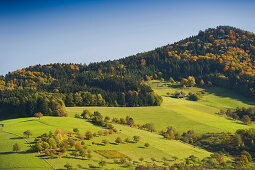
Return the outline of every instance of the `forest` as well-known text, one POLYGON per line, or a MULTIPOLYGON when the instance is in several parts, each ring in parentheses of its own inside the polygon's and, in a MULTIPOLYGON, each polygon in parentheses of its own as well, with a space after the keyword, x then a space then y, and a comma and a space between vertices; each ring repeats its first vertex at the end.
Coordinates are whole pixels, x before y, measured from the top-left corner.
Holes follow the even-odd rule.
POLYGON ((247 97, 255 98, 255 34, 243 30, 228 26, 220 26, 214 29, 208 29, 204 31, 200 31, 198 35, 190 37, 170 45, 167 45, 148 52, 141 53, 121 59, 96 63, 87 64, 59 64, 39 65, 33 66, 12 72, 4 76, 0 76, 0 94, 1 118, 31 116, 36 112, 42 112, 46 115, 66 115, 61 113, 56 113, 57 108, 63 111, 65 106, 127 106, 131 107, 138 106, 158 106, 162 102, 162 98, 154 92, 145 82, 154 79, 167 80, 172 79, 179 81, 190 76, 194 77, 197 82, 203 82, 208 85, 224 87, 238 92, 247 97))

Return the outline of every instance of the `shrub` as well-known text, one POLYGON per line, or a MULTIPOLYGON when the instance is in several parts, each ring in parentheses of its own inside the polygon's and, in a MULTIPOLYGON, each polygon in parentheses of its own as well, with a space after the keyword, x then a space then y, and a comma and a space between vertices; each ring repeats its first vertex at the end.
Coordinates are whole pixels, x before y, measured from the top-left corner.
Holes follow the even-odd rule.
POLYGON ((20 145, 17 143, 16 142, 13 146, 13 151, 16 152, 20 151, 21 149, 20 145))
POLYGON ((76 115, 73 117, 77 118, 81 118, 82 117, 78 114, 74 114, 76 115))
POLYGON ((125 141, 126 143, 130 143, 132 141, 128 138, 126 138, 125 141))
POLYGON ((85 136, 81 134, 79 134, 79 137, 82 141, 85 137, 85 136))
POLYGON ((100 164, 98 165, 102 167, 106 165, 106 162, 102 160, 97 164, 100 164))
POLYGON ((88 157, 90 160, 93 156, 92 153, 88 153, 88 157))
POLYGON ((92 115, 92 113, 88 110, 86 108, 86 111, 85 109, 81 115, 84 119, 90 119, 92 115))
POLYGON ((103 131, 101 130, 99 130, 98 133, 99 136, 102 136, 103 135, 103 131))
POLYGON ((198 101, 202 96, 202 94, 198 92, 199 93, 189 93, 188 98, 190 100, 194 101, 198 101))
POLYGON ((88 140, 93 138, 93 135, 91 131, 87 131, 85 135, 86 136, 86 140, 87 138, 88 140))
POLYGON ((140 136, 133 136, 133 139, 136 143, 140 141, 140 136))
POLYGON ((145 143, 144 145, 145 147, 149 147, 151 145, 149 143, 145 143))
POLYGON ((242 121, 246 124, 251 124, 251 120, 249 116, 248 115, 244 115, 242 118, 242 121))
POLYGON ((102 143, 105 145, 109 144, 108 140, 104 139, 103 141, 102 139, 102 143))
POLYGON ((119 137, 117 137, 115 141, 117 144, 122 143, 122 139, 119 137))
POLYGON ((73 132, 78 133, 79 133, 79 129, 78 128, 74 128, 73 131, 73 132))
POLYGON ((43 114, 40 112, 36 113, 35 112, 34 116, 40 119, 42 116, 43 118, 43 114))
POLYGON ((67 170, 71 170, 72 169, 72 165, 68 163, 67 162, 64 166, 67 170))
POLYGON ((32 135, 32 132, 29 130, 26 131, 22 133, 28 138, 32 135))

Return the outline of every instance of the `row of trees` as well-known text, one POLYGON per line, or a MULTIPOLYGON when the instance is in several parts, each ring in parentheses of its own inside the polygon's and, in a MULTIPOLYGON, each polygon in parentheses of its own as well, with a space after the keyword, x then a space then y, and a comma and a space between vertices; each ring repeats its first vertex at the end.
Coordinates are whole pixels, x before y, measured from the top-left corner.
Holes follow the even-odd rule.
POLYGON ((235 134, 233 135, 230 133, 206 133, 199 136, 195 134, 194 130, 190 130, 181 134, 178 131, 175 127, 171 126, 170 126, 165 129, 160 132, 160 133, 164 138, 172 140, 181 140, 186 143, 201 147, 209 151, 214 152, 222 152, 227 155, 231 154, 237 158, 237 163, 244 165, 253 160, 252 155, 251 157, 250 153, 254 154, 255 129, 242 130, 237 130, 235 134), (249 160, 248 162, 245 160, 249 160))
POLYGON ((246 124, 251 124, 255 119, 255 107, 247 107, 249 108, 241 107, 243 108, 238 107, 237 108, 233 110, 234 109, 230 109, 230 108, 225 111, 224 110, 220 110, 219 114, 224 115, 222 116, 226 115, 235 119, 243 121, 246 124))

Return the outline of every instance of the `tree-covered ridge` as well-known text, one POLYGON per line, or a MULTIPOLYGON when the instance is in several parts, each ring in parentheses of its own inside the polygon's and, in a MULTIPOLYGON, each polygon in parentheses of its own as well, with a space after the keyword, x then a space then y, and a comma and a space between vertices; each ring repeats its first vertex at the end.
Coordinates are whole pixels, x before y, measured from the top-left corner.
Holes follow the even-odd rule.
POLYGON ((172 45, 167 46, 169 56, 174 57, 178 59, 191 60, 196 61, 202 58, 215 60, 224 65, 224 71, 234 71, 235 73, 253 75, 255 74, 255 36, 253 33, 245 31, 231 27, 225 27, 221 26, 216 29, 208 29, 204 31, 200 31, 198 35, 179 42, 172 45))

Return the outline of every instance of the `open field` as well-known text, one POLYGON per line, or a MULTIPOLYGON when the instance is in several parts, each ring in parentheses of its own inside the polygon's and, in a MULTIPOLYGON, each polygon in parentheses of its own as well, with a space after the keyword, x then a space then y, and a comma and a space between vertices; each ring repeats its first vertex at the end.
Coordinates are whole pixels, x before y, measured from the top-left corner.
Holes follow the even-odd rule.
POLYGON ((180 132, 183 132, 191 129, 195 131, 196 134, 200 134, 208 132, 234 132, 238 129, 248 128, 255 127, 254 125, 250 126, 244 125, 240 121, 232 120, 228 120, 227 118, 214 114, 220 111, 220 109, 243 107, 255 106, 255 101, 250 100, 247 98, 232 92, 226 89, 216 87, 206 88, 204 89, 195 87, 183 89, 177 85, 173 85, 168 88, 167 84, 163 85, 157 81, 152 81, 150 84, 155 92, 156 92, 163 97, 163 102, 161 106, 149 107, 71 107, 67 108, 68 113, 70 117, 74 117, 75 114, 81 114, 84 109, 87 109, 91 111, 98 111, 105 116, 107 115, 111 117, 124 117, 129 116, 133 117, 136 123, 142 124, 150 122, 153 122, 157 130, 161 130, 171 125, 176 127, 180 132), (176 91, 182 91, 188 94, 189 92, 206 91, 202 99, 198 101, 191 101, 184 99, 178 99, 166 96, 167 91, 168 92, 172 93, 176 91))
MULTIPOLYGON (((93 158, 90 160, 86 160, 82 158, 67 158, 63 156, 62 158, 46 159, 39 158, 36 153, 25 153, 29 149, 29 145, 22 136, 23 132, 29 129, 34 134, 28 139, 28 142, 32 142, 34 138, 50 130, 54 132, 56 128, 60 129, 71 130, 76 127, 83 135, 88 129, 95 133, 103 128, 91 124, 82 119, 66 117, 67 118, 51 117, 44 117, 39 120, 38 118, 29 118, 13 119, 1 121, 5 126, 0 134, 1 147, 0 148, 0 169, 10 168, 8 167, 16 168, 20 167, 23 169, 52 169, 53 166, 56 169, 63 168, 66 163, 70 163, 75 167, 81 167, 88 168, 89 163, 95 167, 98 167, 98 162, 104 159, 108 163, 106 167, 111 168, 115 167, 123 168, 122 165, 113 164, 113 159, 107 159, 100 154, 93 152, 93 158), (21 152, 17 153, 12 153, 12 145, 18 142, 21 146, 21 152), (13 161, 8 161, 13 158, 13 161)), ((166 157, 173 162, 173 157, 177 157, 177 162, 182 160, 190 155, 194 155, 200 158, 203 158, 210 155, 210 153, 204 150, 182 142, 173 140, 172 141, 163 139, 163 137, 159 135, 127 126, 115 124, 114 126, 120 131, 116 134, 113 134, 105 136, 97 137, 91 140, 84 140, 86 144, 92 151, 103 150, 113 150, 125 155, 135 161, 138 161, 139 158, 143 157, 145 162, 151 162, 152 157, 156 158, 158 164, 162 164, 162 157, 166 157), (137 143, 124 143, 116 145, 114 141, 117 137, 121 137, 123 141, 127 137, 131 139, 135 135, 141 136, 141 140, 137 143), (103 139, 109 140, 110 144, 106 145, 101 144, 103 139), (147 148, 143 147, 145 142, 147 142, 151 145, 147 148)))

